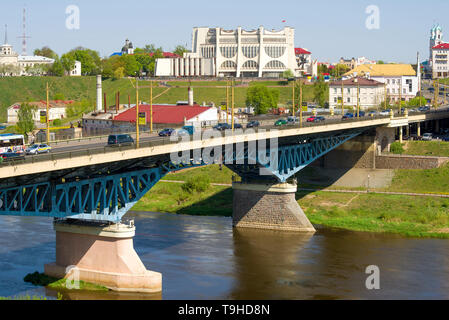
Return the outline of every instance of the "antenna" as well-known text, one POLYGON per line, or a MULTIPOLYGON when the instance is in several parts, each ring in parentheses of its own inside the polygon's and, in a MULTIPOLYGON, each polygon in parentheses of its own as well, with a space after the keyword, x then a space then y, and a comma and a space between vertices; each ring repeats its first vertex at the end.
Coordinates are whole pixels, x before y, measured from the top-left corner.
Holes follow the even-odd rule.
POLYGON ((17 38, 22 39, 22 55, 27 55, 27 39, 32 38, 26 35, 26 7, 24 7, 23 12, 23 35, 17 38))

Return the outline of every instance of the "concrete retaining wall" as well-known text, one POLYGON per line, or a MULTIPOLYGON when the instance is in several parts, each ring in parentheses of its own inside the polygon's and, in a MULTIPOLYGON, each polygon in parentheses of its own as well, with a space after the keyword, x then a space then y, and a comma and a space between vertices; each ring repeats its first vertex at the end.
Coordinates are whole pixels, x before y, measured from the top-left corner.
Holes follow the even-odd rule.
POLYGON ((381 155, 376 157, 376 169, 431 169, 438 168, 445 164, 449 162, 449 158, 435 157, 418 156, 396 155, 381 155))

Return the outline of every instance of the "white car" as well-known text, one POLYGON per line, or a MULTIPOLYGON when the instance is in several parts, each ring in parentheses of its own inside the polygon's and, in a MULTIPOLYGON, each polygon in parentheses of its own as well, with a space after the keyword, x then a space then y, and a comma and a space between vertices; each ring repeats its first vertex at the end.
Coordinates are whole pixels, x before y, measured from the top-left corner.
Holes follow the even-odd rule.
POLYGON ((432 133, 425 133, 422 138, 422 141, 432 141, 433 139, 432 133))

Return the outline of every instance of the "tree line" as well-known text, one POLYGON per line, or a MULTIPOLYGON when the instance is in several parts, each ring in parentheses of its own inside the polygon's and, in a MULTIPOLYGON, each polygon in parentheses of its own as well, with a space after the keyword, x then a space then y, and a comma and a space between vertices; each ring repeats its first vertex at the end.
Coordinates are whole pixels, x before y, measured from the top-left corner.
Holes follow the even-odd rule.
MULTIPOLYGON (((161 47, 157 48, 153 43, 142 48, 136 48, 133 55, 124 54, 120 56, 116 55, 114 56, 101 58, 97 51, 82 47, 78 47, 60 56, 47 46, 34 51, 34 55, 50 58, 55 60, 54 64, 50 65, 36 65, 32 67, 26 68, 27 74, 36 75, 46 74, 54 76, 62 76, 67 75, 74 69, 76 60, 81 62, 81 72, 83 76, 92 76, 101 74, 106 78, 119 79, 123 77, 127 77, 154 76, 156 59, 162 58, 164 52, 161 47)), ((172 53, 182 56, 187 50, 185 47, 178 45, 172 53)))

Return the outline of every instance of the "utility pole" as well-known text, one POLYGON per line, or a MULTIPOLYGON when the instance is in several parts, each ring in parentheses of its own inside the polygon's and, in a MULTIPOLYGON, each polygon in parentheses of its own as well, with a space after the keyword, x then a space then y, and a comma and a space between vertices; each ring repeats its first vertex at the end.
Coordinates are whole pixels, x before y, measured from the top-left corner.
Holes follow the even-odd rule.
POLYGON ((234 88, 235 84, 234 80, 232 80, 232 120, 231 118, 232 124, 232 130, 234 133, 235 120, 235 116, 234 118, 235 112, 235 92, 234 88))
POLYGON ((230 123, 229 122, 229 80, 227 80, 226 83, 226 124, 230 123))
POLYGON ((386 81, 384 85, 384 89, 385 93, 384 91, 385 96, 384 109, 385 110, 387 109, 388 99, 387 89, 387 85, 386 81))
POLYGON ((302 85, 303 87, 302 79, 300 79, 300 100, 299 104, 300 112, 300 128, 302 127, 303 117, 303 90, 302 85))
POLYGON ((402 102, 402 77, 400 80, 400 86, 399 99, 398 114, 401 114, 402 102))
POLYGON ((359 113, 360 107, 360 100, 359 102, 360 90, 359 81, 357 81, 357 118, 361 117, 360 116, 360 111, 359 113))
POLYGON ((296 81, 293 81, 292 84, 292 112, 293 112, 292 116, 295 116, 295 87, 296 81))
POLYGON ((139 147, 139 140, 140 136, 139 127, 139 94, 138 79, 136 79, 136 145, 138 149, 139 147))
POLYGON ((47 135, 46 133, 47 139, 47 145, 48 145, 50 141, 50 137, 49 120, 49 90, 48 83, 47 81, 46 88, 46 117, 47 135))
POLYGON ((434 80, 433 87, 434 85, 434 100, 433 105, 434 103, 434 108, 437 108, 438 100, 437 102, 439 91, 438 93, 437 80, 434 80))
POLYGON ((154 133, 153 132, 153 80, 151 80, 150 83, 150 134, 154 133))
POLYGON ((342 99, 341 103, 342 117, 344 114, 344 86, 343 77, 342 79, 341 82, 342 80, 341 86, 342 96, 341 100, 342 99))

